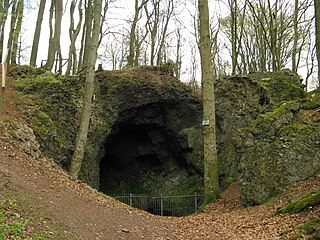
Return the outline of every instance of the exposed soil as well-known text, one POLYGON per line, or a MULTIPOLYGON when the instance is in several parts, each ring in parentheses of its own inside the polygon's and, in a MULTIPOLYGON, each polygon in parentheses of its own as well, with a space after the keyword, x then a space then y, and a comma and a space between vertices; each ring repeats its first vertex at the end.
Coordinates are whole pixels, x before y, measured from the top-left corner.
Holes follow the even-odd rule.
MULTIPOLYGON (((281 233, 287 230, 292 229, 308 220, 320 215, 319 207, 312 208, 307 212, 291 215, 272 216, 276 209, 312 190, 320 189, 320 173, 306 181, 292 185, 280 196, 271 200, 266 204, 260 206, 245 208, 241 205, 238 183, 234 183, 222 194, 222 198, 215 203, 208 206, 203 213, 179 218, 154 216, 148 213, 132 208, 113 199, 102 195, 81 182, 70 178, 64 171, 51 160, 45 158, 35 159, 21 151, 16 144, 5 136, 0 134, 0 199, 16 199, 23 210, 23 214, 30 217, 32 225, 31 232, 41 230, 47 232, 45 239, 175 239, 281 239, 287 239, 295 233, 295 231, 281 237, 281 233)), ((19 114, 12 101, 12 90, 9 86, 6 96, 5 104, 0 120, 6 119, 19 118, 19 114)))

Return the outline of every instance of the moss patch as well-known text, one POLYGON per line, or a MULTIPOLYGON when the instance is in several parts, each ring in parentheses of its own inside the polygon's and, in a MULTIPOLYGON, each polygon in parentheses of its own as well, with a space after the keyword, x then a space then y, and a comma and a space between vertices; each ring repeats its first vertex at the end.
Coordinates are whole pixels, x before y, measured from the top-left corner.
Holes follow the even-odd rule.
POLYGON ((297 213, 308 210, 310 208, 320 205, 320 190, 318 191, 309 193, 305 195, 299 199, 278 210, 276 213, 276 214, 280 214, 287 213, 292 214, 297 213))
POLYGON ((76 126, 74 123, 76 122, 77 102, 77 96, 81 88, 78 80, 72 78, 67 80, 61 77, 45 73, 41 75, 28 75, 14 80, 13 84, 16 90, 17 90, 15 95, 18 106, 25 114, 27 121, 30 121, 37 139, 41 146, 41 151, 45 153, 48 156, 53 158, 65 168, 67 168, 69 164, 69 160, 72 154, 76 133, 76 126))

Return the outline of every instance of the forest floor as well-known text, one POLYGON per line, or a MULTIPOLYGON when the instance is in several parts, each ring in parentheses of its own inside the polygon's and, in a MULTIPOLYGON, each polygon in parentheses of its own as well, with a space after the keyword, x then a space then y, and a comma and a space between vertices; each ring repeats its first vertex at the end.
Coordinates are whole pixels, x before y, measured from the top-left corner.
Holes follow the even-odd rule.
MULTIPOLYGON (((238 183, 231 184, 218 201, 206 207, 203 213, 195 214, 184 217, 166 217, 156 216, 130 207, 102 194, 83 183, 69 177, 67 173, 51 160, 44 157, 35 159, 21 151, 17 145, 0 132, 0 210, 10 210, 12 217, 27 219, 23 224, 25 233, 21 239, 47 239, 126 239, 130 240, 139 239, 204 239, 227 240, 268 239, 289 239, 294 236, 300 236, 300 239, 307 239, 303 234, 297 235, 299 231, 298 227, 307 221, 320 216, 320 210, 318 206, 301 213, 289 215, 288 214, 273 216, 274 212, 280 207, 310 191, 320 189, 320 173, 305 181, 291 185, 280 195, 274 198, 267 203, 259 206, 244 208, 240 200, 240 192, 238 183)), ((15 119, 22 119, 12 100, 12 94, 13 90, 9 87, 6 91, 6 100, 0 116, 0 121, 15 119)), ((0 232, 1 230, 1 219, 0 215, 0 232)))

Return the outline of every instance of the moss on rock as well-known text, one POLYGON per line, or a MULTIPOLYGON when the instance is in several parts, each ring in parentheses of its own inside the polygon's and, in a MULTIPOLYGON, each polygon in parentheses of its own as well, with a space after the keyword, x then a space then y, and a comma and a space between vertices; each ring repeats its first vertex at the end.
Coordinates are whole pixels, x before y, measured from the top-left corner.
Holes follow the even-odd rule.
POLYGON ((281 214, 286 213, 293 214, 301 212, 309 209, 315 206, 319 206, 320 204, 320 190, 317 191, 309 193, 294 201, 289 204, 288 205, 277 210, 276 214, 281 214))
POLYGON ((16 97, 16 101, 21 110, 25 113, 25 117, 30 121, 37 139, 41 146, 41 151, 48 156, 53 158, 65 168, 68 168, 71 155, 72 155, 76 133, 75 118, 77 109, 76 105, 77 97, 76 97, 79 93, 79 82, 73 78, 66 80, 62 78, 45 72, 40 75, 29 75, 22 78, 16 78, 13 84, 17 91, 16 97))
POLYGON ((247 205, 261 204, 279 192, 287 183, 304 180, 312 176, 320 170, 320 126, 316 121, 309 124, 301 121, 298 114, 302 109, 300 108, 304 99, 301 99, 298 104, 291 101, 287 102, 283 102, 273 109, 273 111, 258 116, 252 127, 242 131, 243 137, 243 155, 240 162, 242 200, 247 205))
MULTIPOLYGON (((304 179, 319 171, 320 148, 319 111, 319 92, 305 93, 299 77, 288 71, 273 73, 254 73, 241 77, 227 77, 216 82, 217 141, 218 145, 220 185, 224 188, 240 177, 243 202, 247 205, 262 203, 279 191, 286 183, 304 179)), ((84 162, 81 172, 81 179, 99 189, 99 175, 101 160, 105 157, 108 143, 118 133, 119 129, 129 123, 160 126, 170 140, 170 149, 175 149, 177 159, 185 159, 183 165, 187 170, 188 174, 173 170, 166 176, 159 177, 161 183, 169 189, 173 190, 170 186, 180 190, 174 193, 199 191, 202 185, 203 163, 201 127, 201 101, 193 96, 189 88, 170 75, 164 67, 139 67, 116 71, 103 71, 96 74, 95 94, 90 125, 89 137, 86 147, 84 162), (163 119, 156 117, 155 111, 161 112, 163 119), (174 182, 177 177, 178 183, 174 182)), ((17 100, 21 105, 32 125, 43 152, 52 157, 67 170, 73 150, 80 110, 84 79, 80 77, 65 79, 52 74, 26 67, 14 69, 12 73, 16 78, 17 100)), ((137 186, 147 182, 133 182, 137 186)))

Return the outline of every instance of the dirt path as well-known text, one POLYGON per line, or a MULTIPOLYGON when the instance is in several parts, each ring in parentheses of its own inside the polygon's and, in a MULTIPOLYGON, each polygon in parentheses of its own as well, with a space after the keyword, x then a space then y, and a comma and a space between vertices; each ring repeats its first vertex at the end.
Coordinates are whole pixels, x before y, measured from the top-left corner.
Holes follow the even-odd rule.
POLYGON ((2 137, 0 156, 0 175, 2 175, 2 187, 14 189, 13 193, 16 197, 23 198, 32 203, 47 215, 61 225, 64 230, 81 237, 85 239, 177 239, 169 228, 165 226, 159 218, 154 218, 150 214, 139 212, 124 205, 110 198, 105 199, 96 192, 85 185, 79 182, 72 180, 58 167, 44 159, 36 160, 20 152, 6 141, 2 137))
MULTIPOLYGON (((4 137, 0 137, 0 190, 11 197, 26 200, 36 207, 35 211, 41 212, 63 231, 79 239, 187 239, 285 239, 280 237, 281 233, 310 219, 320 215, 319 207, 307 213, 273 217, 272 214, 279 206, 283 206, 288 200, 279 198, 265 205, 243 209, 239 200, 239 189, 237 184, 232 185, 223 195, 223 199, 208 207, 205 213, 180 218, 155 216, 129 207, 110 198, 103 197, 96 191, 79 182, 72 179, 54 163, 44 158, 36 160, 21 152, 4 137)), ((287 194, 288 199, 299 196, 311 190, 320 188, 320 174, 306 181, 295 185, 287 194)))

